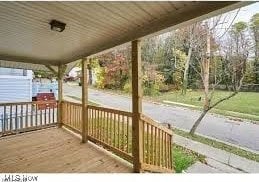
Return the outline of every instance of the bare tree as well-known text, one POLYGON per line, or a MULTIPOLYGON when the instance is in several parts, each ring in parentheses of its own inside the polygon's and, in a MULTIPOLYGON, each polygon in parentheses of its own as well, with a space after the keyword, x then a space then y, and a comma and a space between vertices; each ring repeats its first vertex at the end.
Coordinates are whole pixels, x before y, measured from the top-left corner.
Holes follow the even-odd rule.
POLYGON ((204 30, 206 39, 200 39, 198 52, 200 51, 199 58, 198 57, 200 68, 199 73, 201 77, 203 83, 204 91, 204 103, 202 112, 198 119, 195 122, 190 131, 190 134, 194 134, 197 128, 205 116, 211 109, 215 107, 219 104, 237 95, 240 90, 245 74, 246 62, 248 57, 248 53, 249 45, 248 40, 245 34, 247 27, 243 24, 237 23, 233 25, 230 34, 230 41, 226 42, 231 43, 222 47, 224 51, 221 56, 221 58, 227 60, 228 65, 225 66, 227 72, 232 73, 228 75, 230 76, 232 93, 225 97, 213 102, 213 97, 215 90, 216 86, 221 82, 223 76, 218 75, 220 79, 212 84, 210 84, 210 63, 213 56, 212 51, 212 42, 215 41, 213 31, 220 23, 220 18, 214 20, 209 20, 204 23, 204 30), (202 53, 206 51, 206 54, 202 53))
POLYGON ((193 43, 194 45, 193 38, 194 29, 196 25, 197 24, 194 24, 189 27, 190 31, 189 29, 189 41, 188 54, 186 59, 184 72, 183 79, 182 94, 185 95, 186 93, 187 88, 188 84, 188 74, 190 62, 193 49, 193 43))

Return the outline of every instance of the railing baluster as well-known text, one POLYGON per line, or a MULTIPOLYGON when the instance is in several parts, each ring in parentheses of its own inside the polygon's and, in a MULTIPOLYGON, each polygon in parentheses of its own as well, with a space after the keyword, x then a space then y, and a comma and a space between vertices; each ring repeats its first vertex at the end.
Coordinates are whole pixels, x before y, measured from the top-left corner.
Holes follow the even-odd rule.
POLYGON ((106 131, 107 133, 106 124, 106 113, 107 112, 103 111, 102 116, 102 140, 105 144, 106 142, 106 131))
POLYGON ((154 164, 154 149, 153 144, 154 146, 153 141, 154 137, 153 132, 153 125, 149 126, 151 127, 151 143, 150 141, 151 145, 151 154, 153 154, 149 157, 151 157, 151 164, 154 164))
POLYGON ((23 113, 23 104, 21 104, 21 116, 20 125, 20 129, 23 129, 24 127, 23 113))
POLYGON ((70 103, 69 107, 70 115, 69 124, 71 127, 72 119, 72 107, 73 107, 70 103))
POLYGON ((167 155, 166 160, 167 158, 167 168, 170 168, 170 149, 169 138, 168 134, 166 134, 167 142, 167 155))
POLYGON ((127 115, 127 151, 129 154, 129 118, 127 115))
POLYGON ((95 113, 93 108, 92 110, 92 135, 94 138, 94 120, 95 122, 94 118, 95 114, 94 116, 95 113))
POLYGON ((101 117, 100 122, 100 137, 101 139, 99 140, 103 141, 104 137, 103 136, 103 112, 101 109, 100 114, 100 119, 101 117))
POLYGON ((31 102, 30 107, 30 127, 34 126, 33 125, 33 104, 31 102))
MULTIPOLYGON (((79 123, 78 110, 78 106, 75 106, 75 128, 78 129, 79 129, 79 123)), ((85 111, 88 112, 88 110, 85 111)), ((88 115, 89 117, 89 114, 88 115)), ((88 131, 88 128, 87 129, 88 131)))
POLYGON ((76 116, 76 109, 75 111, 76 107, 75 105, 72 105, 72 118, 73 118, 71 122, 72 122, 71 125, 73 128, 77 128, 76 121, 77 123, 76 116))
POLYGON ((165 136, 163 130, 162 132, 162 166, 166 165, 165 164, 165 136))
POLYGON ((158 166, 162 165, 161 164, 161 134, 159 133, 161 133, 159 129, 158 130, 158 147, 159 145, 158 150, 158 166))
POLYGON ((113 145, 115 148, 116 144, 116 114, 113 114, 114 118, 113 116, 113 142, 114 140, 113 145))
POLYGON ((118 113, 117 117, 118 129, 117 127, 118 131, 118 141, 117 139, 118 146, 116 147, 120 148, 120 116, 118 113))
POLYGON ((103 134, 102 136, 103 130, 103 111, 100 111, 100 141, 103 141, 103 134))
POLYGON ((157 159, 158 154, 156 153, 158 152, 157 147, 157 127, 155 127, 155 147, 154 145, 155 149, 155 154, 154 165, 157 165, 158 164, 157 159))
POLYGON ((106 122, 105 117, 105 111, 102 111, 102 141, 105 142, 105 133, 106 131, 105 126, 106 122))
MULTIPOLYGON (((88 106, 87 108, 88 112, 88 135, 91 136, 91 110, 88 106)), ((80 122, 80 116, 79 118, 79 124, 80 122)), ((79 109, 79 111, 80 111, 80 110, 79 109)))
MULTIPOLYGON (((55 106, 53 106, 52 109, 52 123, 55 123, 56 122, 55 115, 55 109, 56 111, 55 106)), ((66 113, 66 109, 65 112, 62 113, 66 113)), ((67 116, 65 114, 63 116, 67 116)), ((61 110, 64 111, 63 109, 61 110)), ((61 118, 63 119, 64 117, 61 118)), ((63 105, 61 106, 63 107, 63 105)), ((59 107, 60 107, 60 106, 59 105, 59 107)), ((63 122, 63 121, 62 120, 62 122, 63 122)))
POLYGON ((125 117, 126 116, 122 115, 122 150, 125 151, 125 141, 124 143, 125 137, 125 117))
POLYGON ((18 128, 18 105, 15 105, 15 130, 17 134, 18 128))
POLYGON ((147 133, 146 131, 147 139, 147 162, 149 165, 150 161, 150 152, 149 139, 150 138, 149 135, 150 135, 149 132, 149 124, 147 124, 147 133))
POLYGON ((47 103, 44 109, 44 127, 46 125, 47 115, 47 103))
POLYGON ((144 120, 139 121, 142 122, 143 122, 143 132, 142 130, 143 134, 143 143, 142 141, 143 145, 143 161, 146 162, 145 153, 146 153, 145 140, 146 142, 145 138, 146 140, 145 134, 145 130, 146 124, 144 120))
POLYGON ((43 114, 42 116, 43 112, 42 110, 43 110, 41 107, 40 112, 40 125, 41 127, 43 123, 42 122, 43 118, 43 114))
POLYGON ((95 108, 95 120, 94 124, 95 122, 94 129, 94 134, 96 138, 98 137, 97 128, 97 110, 95 108))
POLYGON ((167 145, 166 138, 166 134, 164 131, 164 152, 165 150, 164 155, 164 166, 167 167, 167 159, 166 161, 167 153, 167 145))
MULTIPOLYGON (((77 115, 76 113, 77 117, 77 129, 80 129, 80 123, 81 125, 80 118, 80 107, 76 106, 76 111, 77 115)), ((88 112, 88 119, 90 116, 90 110, 87 108, 86 112, 88 112)), ((89 130, 90 125, 88 123, 88 129, 87 127, 88 131, 89 133, 90 128, 89 130)), ((89 123, 89 118, 88 121, 89 123)))
MULTIPOLYGON (((3 126, 4 120, 3 114, 2 113, 0 120, 1 118, 1 131, 0 129, 1 133, 1 137, 2 136, 4 135, 3 130, 4 124, 3 126)), ((1 111, 2 110, 2 106, 0 106, 1 111)))
POLYGON ((35 105, 36 113, 36 126, 38 126, 38 104, 35 105))
POLYGON ((97 137, 100 141, 100 110, 97 110, 97 137))
POLYGON ((27 130, 28 126, 28 104, 26 104, 26 110, 25 123, 25 127, 27 130))
POLYGON ((107 111, 106 114, 106 142, 108 145, 109 141, 109 137, 108 139, 109 131, 109 115, 108 117, 109 113, 107 111))
POLYGON ((5 134, 6 130, 6 106, 4 106, 4 110, 3 123, 3 134, 5 134))
POLYGON ((77 124, 75 123, 77 123, 76 110, 76 106, 73 105, 72 114, 73 121, 72 122, 73 124, 71 125, 75 128, 77 128, 77 124))
POLYGON ((169 146, 170 151, 169 156, 170 154, 170 169, 174 168, 173 167, 173 161, 172 156, 173 158, 172 153, 173 148, 172 143, 172 137, 170 134, 169 138, 169 142, 170 148, 169 146))
POLYGON ((13 128, 12 125, 12 104, 10 107, 10 131, 11 133, 13 128))
POLYGON ((110 113, 110 118, 109 116, 110 122, 110 137, 109 137, 110 139, 110 143, 113 147, 113 140, 112 139, 113 135, 112 131, 113 131, 112 127, 113 129, 113 113, 110 113))
POLYGON ((96 125, 95 130, 97 132, 95 132, 97 140, 99 137, 99 128, 98 130, 99 122, 99 110, 95 110, 96 112, 96 125))
POLYGON ((51 122, 51 107, 49 107, 48 110, 48 124, 52 123, 51 122))

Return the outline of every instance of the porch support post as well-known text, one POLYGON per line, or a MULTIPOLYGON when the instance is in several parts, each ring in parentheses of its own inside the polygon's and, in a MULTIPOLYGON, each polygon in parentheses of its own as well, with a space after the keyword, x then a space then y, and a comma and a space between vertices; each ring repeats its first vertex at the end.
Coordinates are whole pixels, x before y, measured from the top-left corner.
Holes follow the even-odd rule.
POLYGON ((141 84, 142 86, 141 69, 141 51, 140 40, 135 40, 133 41, 132 42, 132 110, 133 114, 132 119, 132 129, 133 135, 132 133, 133 155, 133 164, 134 172, 138 172, 137 173, 141 172, 141 164, 143 161, 143 132, 142 134, 143 129, 143 125, 140 120, 140 116, 142 112, 142 91, 141 84))
POLYGON ((81 77, 82 95, 82 143, 84 143, 88 142, 88 107, 87 109, 88 101, 88 84, 87 67, 87 59, 82 59, 82 73, 81 77))
POLYGON ((57 114, 58 120, 58 127, 61 127, 62 125, 62 108, 63 92, 63 76, 65 72, 66 68, 66 65, 59 65, 58 68, 58 116, 57 114))

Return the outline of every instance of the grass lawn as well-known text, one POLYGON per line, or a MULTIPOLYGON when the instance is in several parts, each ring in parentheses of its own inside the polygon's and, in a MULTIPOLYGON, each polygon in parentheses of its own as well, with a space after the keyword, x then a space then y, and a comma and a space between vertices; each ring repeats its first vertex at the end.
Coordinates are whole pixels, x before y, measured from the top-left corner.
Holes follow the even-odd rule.
MULTIPOLYGON (((221 103, 216 107, 210 111, 210 112, 219 114, 232 117, 250 120, 253 122, 258 123, 259 121, 259 92, 239 92, 237 95, 228 100, 221 103)), ((194 105, 196 108, 193 109, 201 109, 203 105, 204 94, 202 90, 188 90, 185 96, 181 95, 181 91, 173 91, 165 93, 161 93, 160 95, 156 96, 144 96, 144 99, 164 103, 164 101, 168 101, 175 102, 179 103, 179 104, 173 103, 171 105, 178 105, 182 107, 189 107, 180 104, 183 104, 194 105), (202 99, 199 101, 199 97, 202 99)), ((223 97, 227 96, 231 94, 231 92, 225 91, 215 91, 213 99, 213 103, 219 99, 223 97)), ((91 87, 93 89, 127 96, 131 97, 131 94, 119 90, 103 89, 99 89, 91 87)), ((170 104, 169 102, 165 104, 170 104)))
MULTIPOLYGON (((221 114, 226 115, 248 119, 252 120, 259 121, 259 93, 253 92, 240 92, 235 96, 230 99, 223 102, 216 106, 216 109, 212 110, 212 112, 213 112, 221 114)), ((166 101, 169 101, 181 103, 198 106, 198 107, 202 108, 204 96, 202 91, 197 91, 192 90, 194 91, 188 91, 185 96, 181 95, 181 91, 175 91, 161 94, 161 95, 152 98, 150 98, 160 102, 166 101), (200 96, 201 100, 199 101, 200 96)), ((232 92, 222 91, 215 91, 214 96, 212 103, 228 95, 232 92)))
POLYGON ((231 153, 235 154, 253 161, 259 162, 259 154, 251 153, 253 152, 248 151, 232 146, 226 144, 221 142, 217 141, 201 136, 197 135, 191 136, 189 133, 175 128, 174 130, 173 128, 174 133, 176 134, 192 140, 200 142, 208 145, 219 149, 224 150, 231 153))
POLYGON ((205 162, 205 156, 199 154, 187 149, 175 144, 173 146, 173 152, 172 150, 173 156, 173 160, 174 168, 176 173, 180 173, 184 170, 185 170, 190 166, 196 162, 196 161, 205 162))

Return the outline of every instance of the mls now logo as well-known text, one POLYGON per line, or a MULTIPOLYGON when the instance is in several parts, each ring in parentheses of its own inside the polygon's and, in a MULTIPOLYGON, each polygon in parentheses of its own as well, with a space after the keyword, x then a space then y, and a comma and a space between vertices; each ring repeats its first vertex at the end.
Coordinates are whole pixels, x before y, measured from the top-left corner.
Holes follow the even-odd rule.
POLYGON ((6 175, 2 178, 2 182, 31 182, 36 181, 38 180, 38 176, 21 175, 6 175))

